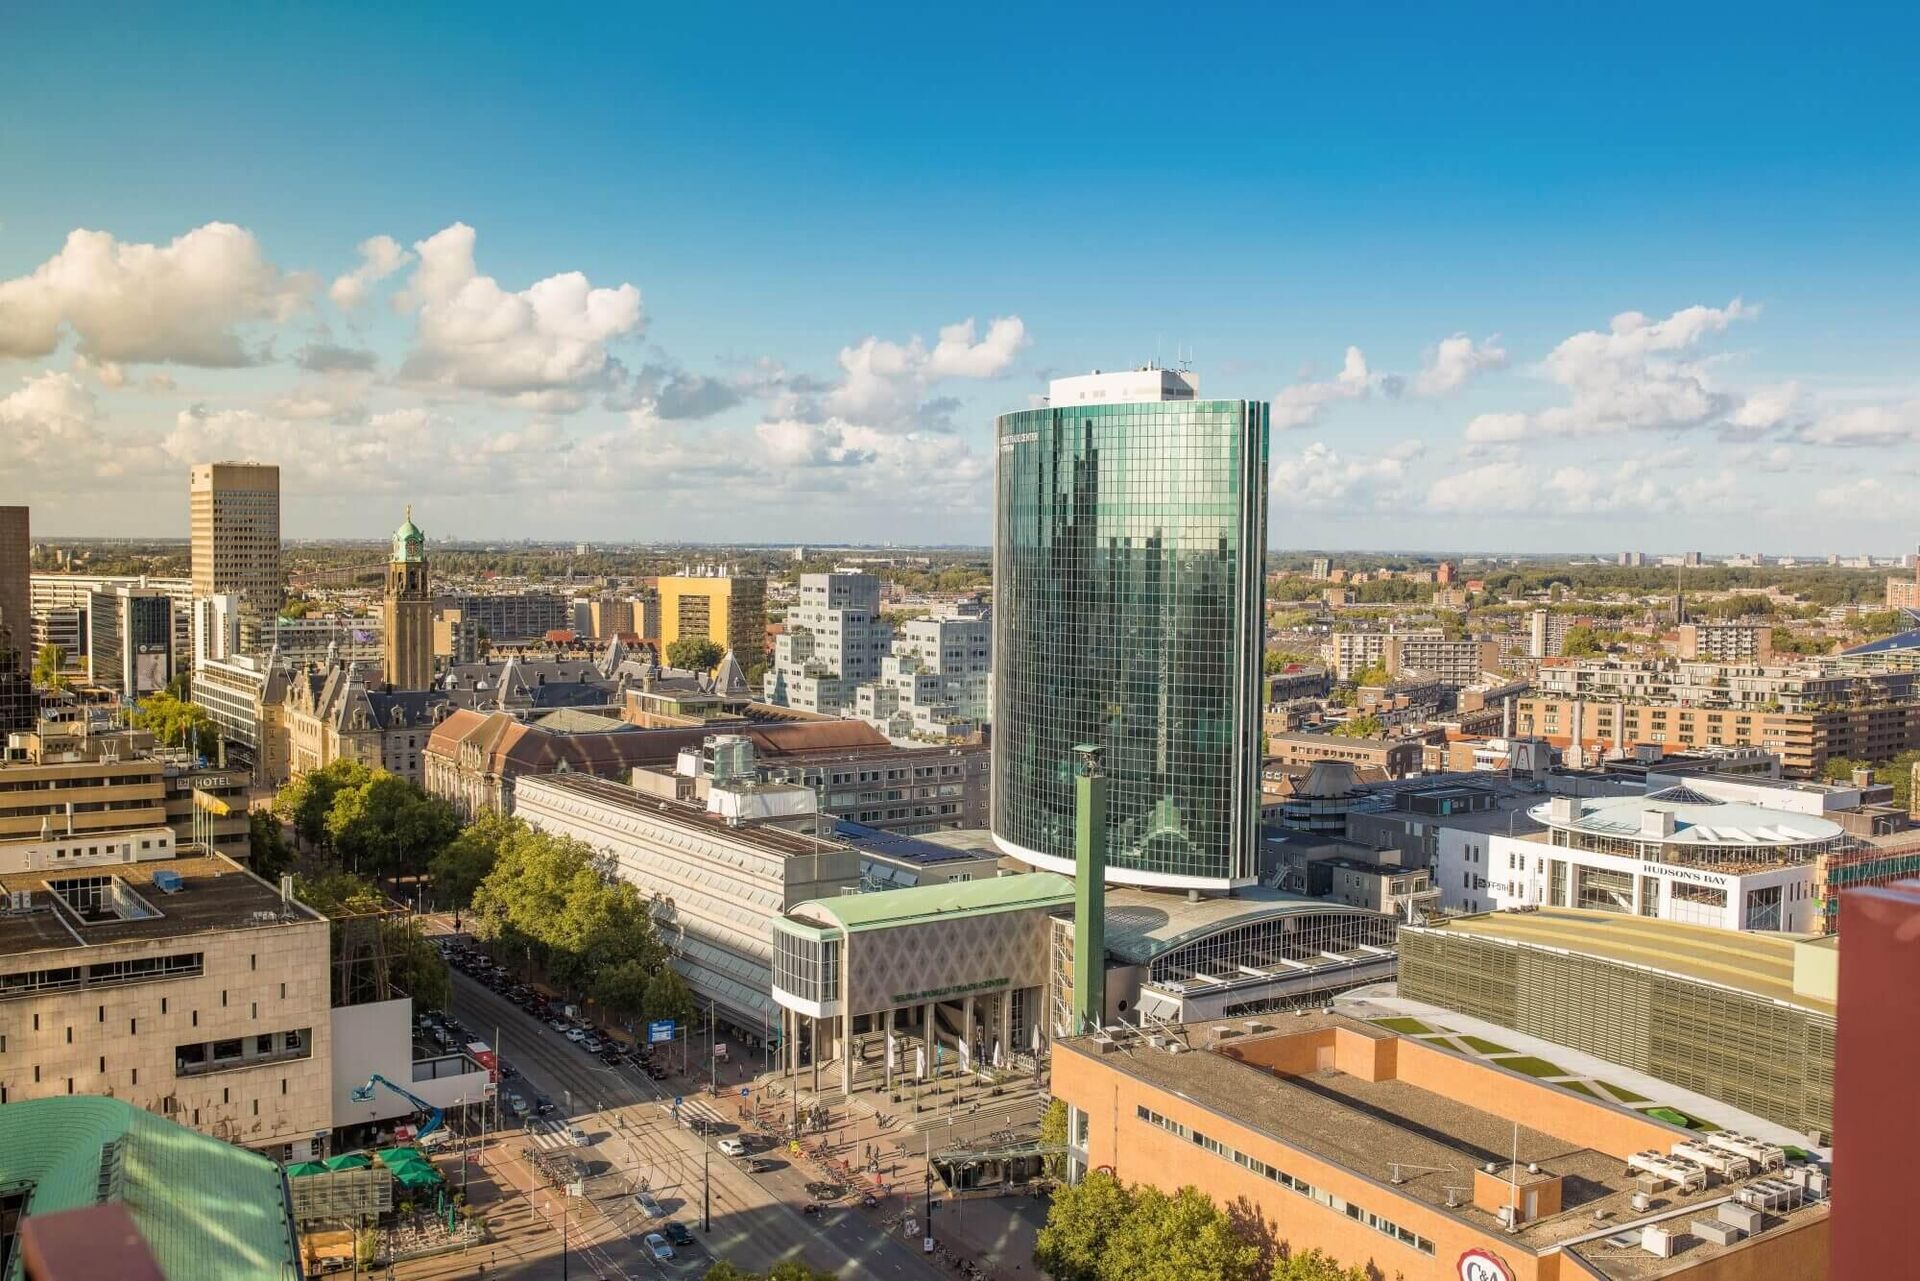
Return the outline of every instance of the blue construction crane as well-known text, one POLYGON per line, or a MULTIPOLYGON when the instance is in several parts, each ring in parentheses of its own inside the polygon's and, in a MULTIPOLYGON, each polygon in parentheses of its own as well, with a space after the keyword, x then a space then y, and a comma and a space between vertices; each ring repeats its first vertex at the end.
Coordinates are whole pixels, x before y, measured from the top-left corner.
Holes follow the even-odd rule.
POLYGON ((352 1100, 363 1102, 373 1100, 375 1085, 383 1086, 410 1102, 420 1111, 428 1114, 428 1120, 415 1136, 415 1142, 422 1140, 429 1134, 442 1125, 444 1118, 443 1110, 427 1102, 379 1074, 374 1074, 364 1085, 351 1089, 352 1100))

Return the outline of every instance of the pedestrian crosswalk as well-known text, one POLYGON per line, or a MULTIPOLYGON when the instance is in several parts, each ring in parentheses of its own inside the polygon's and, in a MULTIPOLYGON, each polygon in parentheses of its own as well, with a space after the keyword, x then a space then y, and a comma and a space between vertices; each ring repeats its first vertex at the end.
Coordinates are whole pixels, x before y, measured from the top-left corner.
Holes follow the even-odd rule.
MULTIPOLYGON (((716 1126, 733 1124, 714 1105, 711 1100, 695 1097, 683 1097, 678 1105, 678 1118, 681 1124, 686 1125, 697 1119, 716 1126)), ((671 1116, 674 1111, 675 1105, 670 1101, 663 1105, 671 1116)))
POLYGON ((558 1123, 550 1120, 535 1121, 528 1131, 528 1138, 537 1146, 546 1150, 557 1150, 575 1147, 565 1128, 558 1123))

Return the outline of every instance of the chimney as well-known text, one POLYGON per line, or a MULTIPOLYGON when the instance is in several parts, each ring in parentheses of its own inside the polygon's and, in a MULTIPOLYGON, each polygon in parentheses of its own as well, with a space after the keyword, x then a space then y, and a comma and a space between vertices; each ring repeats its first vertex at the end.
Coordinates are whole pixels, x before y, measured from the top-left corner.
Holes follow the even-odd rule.
POLYGON ((1856 767, 1852 772, 1851 779, 1853 786, 1864 789, 1873 785, 1874 781, 1872 768, 1867 767, 1856 767))

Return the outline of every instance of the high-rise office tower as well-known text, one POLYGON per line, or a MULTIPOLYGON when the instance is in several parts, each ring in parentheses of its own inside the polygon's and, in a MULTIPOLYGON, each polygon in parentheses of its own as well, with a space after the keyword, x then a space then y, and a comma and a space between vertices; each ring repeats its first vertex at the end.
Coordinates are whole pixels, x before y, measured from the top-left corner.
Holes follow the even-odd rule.
POLYGON ((692 566, 679 575, 662 576, 657 579, 660 618, 658 636, 663 661, 666 649, 680 638, 707 638, 734 652, 743 669, 761 661, 766 649, 765 577, 736 576, 731 569, 717 566, 692 566))
POLYGON ((285 581, 281 566, 280 475, 277 465, 236 462, 195 464, 190 481, 190 524, 193 595, 198 598, 231 593, 241 598, 241 644, 249 653, 259 649, 285 599, 285 581))
POLYGON ((1251 882, 1257 875, 1262 598, 1266 513, 1268 405, 1252 400, 1199 400, 1193 374, 1150 368, 1054 380, 1048 407, 999 417, 995 542, 993 833, 1002 851, 1040 867, 1071 875, 1074 869, 1076 747, 1098 746, 1108 781, 1106 879, 1145 886, 1219 891, 1251 882))
POLYGON ((113 691, 129 703, 166 689, 175 675, 177 658, 172 600, 164 590, 148 587, 122 586, 90 593, 89 613, 88 679, 91 684, 113 691))
POLYGON ((37 717, 38 700, 29 678, 35 655, 31 602, 31 546, 29 510, 26 506, 0 506, 0 734, 31 730, 37 717))
POLYGON ((394 533, 391 560, 387 571, 384 611, 385 680, 400 690, 423 690, 430 687, 433 674, 433 603, 422 531, 412 522, 410 506, 402 524, 394 533))
POLYGON ((32 663, 31 574, 31 546, 29 508, 25 506, 0 506, 0 670, 21 671, 31 669, 32 663))

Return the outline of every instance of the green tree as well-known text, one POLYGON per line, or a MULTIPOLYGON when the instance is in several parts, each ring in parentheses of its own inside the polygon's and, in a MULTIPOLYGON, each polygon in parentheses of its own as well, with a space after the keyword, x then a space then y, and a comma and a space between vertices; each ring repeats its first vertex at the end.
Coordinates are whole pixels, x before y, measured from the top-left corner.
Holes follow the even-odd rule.
POLYGON ((631 883, 609 877, 592 850, 582 842, 518 825, 501 840, 493 866, 472 896, 473 928, 478 935, 536 955, 553 981, 572 992, 606 998, 613 1007, 655 1018, 683 1018, 692 1011, 692 1002, 654 927, 650 903, 631 883))
POLYGON ((1569 629, 1565 635, 1562 646, 1562 655, 1569 657, 1600 657, 1606 652, 1594 628, 1587 625, 1579 625, 1569 629))
POLYGON ((1336 735, 1353 738, 1379 738, 1386 732, 1384 722, 1377 716, 1369 714, 1350 718, 1340 723, 1333 731, 1336 735))
POLYGON ((447 1009, 452 992, 449 965, 431 941, 416 931, 408 920, 390 919, 381 924, 392 987, 411 996, 416 1011, 447 1009))
POLYGON ((427 796, 407 780, 377 769, 362 782, 338 790, 328 808, 324 826, 329 845, 354 867, 382 875, 411 875, 424 872, 435 855, 452 840, 458 827, 449 806, 442 800, 427 796))
POLYGON ((1391 683, 1391 675, 1384 666, 1374 665, 1362 670, 1356 678, 1356 683, 1361 686, 1368 687, 1383 687, 1391 683))
POLYGON ((501 849, 527 828, 521 820, 497 813, 486 813, 463 829, 431 859, 428 865, 436 901, 463 908, 471 903, 473 895, 497 862, 501 849))
POLYGON ((1289 1252, 1274 1263, 1269 1281, 1369 1281, 1368 1271, 1360 1266, 1344 1267, 1331 1256, 1316 1248, 1301 1252, 1289 1252))
POLYGON ((1109 1281, 1104 1270, 1107 1243, 1117 1234, 1133 1210, 1133 1195, 1111 1175, 1097 1171, 1089 1173, 1075 1185, 1056 1191, 1045 1223, 1036 1235, 1033 1262, 1054 1281, 1109 1281))
MULTIPOLYGON (((1068 1140, 1068 1106, 1064 1100, 1056 1097, 1051 1100, 1041 1119, 1039 1130, 1039 1142, 1045 1145, 1065 1145, 1068 1140)), ((1064 1165, 1064 1157, 1051 1156, 1046 1159, 1048 1175, 1058 1178, 1064 1165)))
POLYGON ((798 1260, 786 1260, 776 1264, 765 1274, 746 1271, 729 1262, 722 1260, 711 1265, 703 1275, 703 1281, 837 1281, 838 1274, 813 1268, 798 1260))
POLYGON ((669 666, 683 670, 706 672, 716 667, 724 656, 725 650, 719 643, 706 637, 687 636, 678 638, 667 646, 667 661, 669 666))
POLYGON ((295 861, 295 852, 286 839, 282 822, 269 811, 257 810, 249 813, 249 865, 254 874, 273 882, 283 873, 292 869, 295 861))
POLYGON ((1171 1195, 1147 1184, 1134 1188, 1132 1210, 1106 1242, 1102 1270, 1104 1281, 1250 1281, 1259 1263, 1259 1248, 1238 1235, 1226 1215, 1197 1188, 1188 1186, 1171 1195))
POLYGON ((327 840, 327 819, 334 800, 341 790, 360 785, 372 777, 372 769, 357 760, 340 759, 325 766, 300 775, 281 788, 275 797, 272 806, 274 813, 293 826, 299 838, 313 845, 324 845, 327 840))
POLYGON ((70 687, 70 681, 64 672, 65 654, 61 646, 51 644, 40 647, 31 674, 32 682, 44 688, 55 690, 64 690, 70 687))
POLYGON ((148 731, 164 746, 185 747, 204 755, 214 755, 218 750, 218 729, 205 709, 196 704, 183 701, 164 690, 146 696, 131 712, 130 721, 134 728, 148 731))

